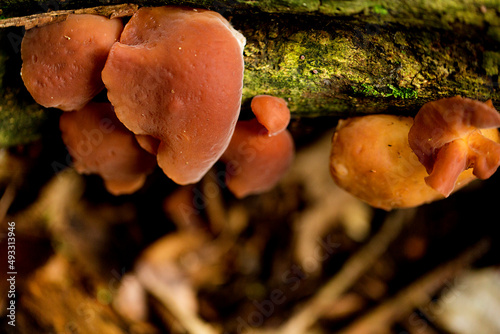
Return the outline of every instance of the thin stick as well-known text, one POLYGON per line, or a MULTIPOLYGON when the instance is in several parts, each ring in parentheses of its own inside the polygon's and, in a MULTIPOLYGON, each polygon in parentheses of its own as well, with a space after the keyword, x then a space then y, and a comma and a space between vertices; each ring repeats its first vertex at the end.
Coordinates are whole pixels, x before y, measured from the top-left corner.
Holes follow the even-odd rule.
POLYGON ((16 192, 16 187, 14 181, 10 181, 5 189, 3 194, 0 199, 0 221, 3 222, 11 205, 14 200, 16 192))
POLYGON ((328 282, 299 310, 291 316, 289 320, 276 331, 282 334, 300 334, 304 333, 329 309, 330 305, 351 287, 375 262, 387 249, 391 243, 399 234, 406 222, 410 221, 415 213, 414 209, 408 209, 404 210, 400 210, 392 214, 387 218, 379 232, 360 250, 355 254, 349 258, 340 271, 328 282))
POLYGON ((186 311, 186 310, 179 306, 181 302, 175 299, 170 287, 163 282, 149 265, 143 265, 136 270, 137 276, 144 288, 161 302, 171 313, 186 331, 187 333, 196 334, 217 334, 220 332, 205 322, 194 313, 186 311))
POLYGON ((340 333, 345 334, 382 333, 388 332, 389 327, 396 321, 403 319, 406 315, 410 317, 413 309, 420 307, 429 302, 432 296, 461 272, 484 254, 490 248, 490 242, 486 240, 482 240, 456 258, 445 264, 440 266, 400 292, 394 297, 376 308, 340 333))
POLYGON ((44 13, 35 14, 27 16, 10 18, 0 20, 0 28, 19 26, 23 26, 27 29, 52 23, 65 20, 69 14, 92 14, 106 16, 112 18, 126 16, 131 16, 138 9, 138 5, 134 4, 119 4, 121 5, 101 6, 89 8, 70 10, 61 10, 44 13))

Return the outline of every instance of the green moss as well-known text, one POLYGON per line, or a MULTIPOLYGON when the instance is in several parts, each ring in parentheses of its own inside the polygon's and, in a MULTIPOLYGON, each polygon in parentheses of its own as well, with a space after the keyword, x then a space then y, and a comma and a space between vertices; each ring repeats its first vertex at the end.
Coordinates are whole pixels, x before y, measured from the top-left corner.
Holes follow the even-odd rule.
POLYGON ((355 0, 351 1, 335 0, 323 0, 321 4, 320 11, 321 13, 326 15, 343 16, 348 16, 363 13, 369 14, 370 8, 379 5, 380 1, 374 0, 373 1, 367 0, 355 0))
MULTIPOLYGON (((0 49, 0 147, 6 147, 25 144, 37 139, 41 136, 41 129, 47 117, 47 112, 38 105, 29 101, 32 99, 26 99, 26 93, 22 87, 10 87, 9 84, 17 83, 21 80, 7 80, 6 75, 11 72, 18 74, 20 70, 15 70, 18 66, 19 59, 10 59, 5 47, 0 49), (18 64, 15 67, 12 63, 18 64)), ((4 46, 9 44, 4 43, 7 34, 2 34, 0 30, 0 45, 4 46)))
POLYGON ((385 23, 393 23, 402 25, 408 27, 425 27, 442 28, 450 30, 454 29, 457 24, 462 24, 474 26, 481 28, 490 25, 497 25, 500 20, 498 9, 500 5, 500 1, 496 0, 477 0, 467 1, 445 0, 419 0, 406 2, 389 0, 354 0, 350 1, 334 0, 323 0, 319 10, 322 14, 336 16, 351 16, 355 15, 367 22, 379 22, 380 18, 378 16, 382 16, 385 23), (378 15, 369 15, 373 13, 378 15))
POLYGON ((499 73, 500 61, 500 53, 498 52, 489 51, 485 51, 483 55, 483 61, 482 65, 487 75, 491 76, 500 74, 499 73))
MULTIPOLYGON (((245 51, 246 70, 243 93, 245 101, 258 94, 267 94, 279 96, 288 100, 290 109, 294 115, 335 115, 347 112, 373 112, 386 112, 386 107, 411 108, 437 98, 459 95, 485 100, 489 98, 500 100, 500 94, 481 66, 483 41, 475 39, 456 41, 456 32, 445 32, 441 30, 419 30, 399 28, 395 33, 391 26, 377 25, 349 25, 348 29, 329 24, 330 21, 315 18, 316 22, 297 20, 295 16, 273 21, 274 15, 267 19, 264 15, 261 21, 251 21, 258 29, 242 30, 248 41, 245 51)), ((497 64, 491 60, 493 54, 486 53, 485 67, 497 69, 497 64)))
POLYGON ((391 93, 387 96, 391 96, 395 98, 408 99, 414 99, 418 98, 418 92, 415 90, 410 88, 402 87, 395 87, 390 84, 386 86, 391 90, 391 93))
POLYGON ((397 87, 390 84, 387 85, 381 89, 378 89, 371 85, 364 83, 359 86, 361 87, 351 86, 355 94, 359 94, 363 96, 372 97, 377 97, 390 98, 388 97, 403 99, 414 99, 418 98, 418 92, 414 89, 402 87, 397 87))
POLYGON ((320 6, 320 0, 244 0, 239 2, 243 4, 258 8, 260 10, 270 13, 282 12, 296 13, 309 12, 313 12, 318 10, 320 6))
POLYGON ((359 88, 355 86, 351 86, 355 94, 360 94, 364 96, 370 96, 377 97, 381 95, 381 94, 377 89, 370 85, 364 83, 359 88))
POLYGON ((0 99, 0 147, 8 147, 10 146, 26 144, 35 140, 41 136, 41 128, 47 118, 47 114, 42 108, 37 105, 20 105, 11 94, 8 94, 0 99))
POLYGON ((375 5, 372 9, 375 14, 382 15, 388 15, 389 13, 387 9, 383 6, 379 5, 375 5))
POLYGON ((291 34, 287 39, 272 40, 267 43, 260 43, 264 36, 250 36, 245 52, 247 68, 245 75, 243 94, 245 100, 259 94, 268 94, 280 96, 288 100, 291 111, 300 113, 302 108, 312 113, 317 112, 326 106, 336 92, 335 83, 339 82, 342 75, 354 76, 356 71, 348 70, 356 67, 358 62, 362 61, 365 57, 363 50, 355 48, 351 40, 341 35, 334 37, 326 31, 313 30, 311 31, 301 31, 291 34), (346 57, 347 53, 351 57, 346 57))

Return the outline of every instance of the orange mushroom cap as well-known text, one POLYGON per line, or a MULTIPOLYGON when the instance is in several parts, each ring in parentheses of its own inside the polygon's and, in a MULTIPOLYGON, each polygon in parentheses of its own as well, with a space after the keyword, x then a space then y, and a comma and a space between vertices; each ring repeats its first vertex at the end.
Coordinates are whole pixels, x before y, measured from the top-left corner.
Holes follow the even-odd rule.
POLYGON ((111 46, 117 41, 123 28, 122 20, 116 19, 110 19, 97 15, 83 14, 79 15, 70 14, 65 21, 27 30, 21 45, 21 55, 23 62, 21 73, 24 84, 37 103, 47 107, 53 107, 68 111, 80 109, 105 87, 101 79, 101 72, 103 68, 111 46))
POLYGON ((135 135, 136 139, 139 145, 145 150, 150 153, 154 155, 157 155, 158 151, 158 147, 160 143, 161 142, 157 139, 151 136, 147 135, 135 135))
POLYGON ((136 134, 152 136, 160 142, 156 149, 149 139, 140 139, 143 145, 157 151, 157 162, 166 175, 178 184, 196 183, 207 172, 220 157, 229 144, 239 113, 242 93, 244 62, 242 52, 245 38, 232 28, 224 18, 217 13, 205 10, 166 6, 153 8, 140 8, 126 25, 119 42, 113 46, 101 76, 108 90, 108 98, 114 106, 118 117, 126 127, 136 134))
POLYGON ((426 169, 429 176, 425 178, 426 183, 446 197, 453 191, 458 177, 462 171, 472 168, 475 176, 482 179, 490 177, 496 170, 500 164, 500 145, 498 141, 498 132, 496 128, 500 127, 500 115, 493 107, 491 101, 486 103, 457 96, 426 103, 419 111, 409 132, 408 138, 410 146, 426 169))
POLYGON ((400 117, 392 115, 368 115, 339 121, 337 128, 332 139, 332 146, 330 158, 330 172, 336 184, 350 193, 373 206, 387 210, 417 206, 441 197, 437 192, 426 185, 424 179, 426 173, 424 168, 408 145, 408 132, 413 122, 412 117, 400 117))
POLYGON ((286 101, 281 98, 268 95, 259 95, 254 97, 251 102, 251 108, 257 119, 268 131, 270 136, 275 135, 286 129, 290 121, 290 113, 286 101))
POLYGON ((62 138, 73 158, 75 168, 78 172, 87 174, 94 173, 99 174, 104 180, 105 186, 110 193, 116 195, 133 193, 143 185, 148 174, 152 172, 156 165, 155 157, 142 149, 138 144, 133 134, 124 127, 116 117, 111 104, 107 103, 90 103, 81 109, 70 113, 63 113, 60 118, 60 127, 62 134, 62 138))
POLYGON ((276 135, 270 137, 267 130, 255 119, 247 121, 238 121, 234 134, 229 146, 223 155, 221 160, 226 163, 226 184, 232 193, 238 198, 242 198, 248 195, 261 193, 269 190, 275 186, 285 173, 293 161, 294 153, 294 146, 292 137, 288 131, 283 131, 276 135))
POLYGON ((286 128, 290 119, 290 113, 285 101, 276 97, 261 95, 252 99, 251 106, 253 112, 258 114, 258 118, 247 121, 239 121, 230 143, 221 160, 226 163, 226 183, 231 192, 238 198, 267 191, 276 185, 292 163, 294 155, 294 145, 292 137, 286 128))

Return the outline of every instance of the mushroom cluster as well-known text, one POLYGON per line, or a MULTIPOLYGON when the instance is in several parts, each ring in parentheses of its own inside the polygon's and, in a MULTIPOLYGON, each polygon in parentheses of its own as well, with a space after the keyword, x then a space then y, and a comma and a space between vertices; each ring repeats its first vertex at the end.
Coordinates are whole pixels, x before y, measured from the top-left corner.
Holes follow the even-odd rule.
POLYGON ((60 118, 60 127, 62 134, 62 138, 73 158, 74 166, 79 173, 89 174, 93 173, 98 174, 103 178, 105 186, 109 192, 116 195, 132 193, 139 189, 144 183, 147 175, 152 172, 156 164, 154 156, 143 150, 138 144, 133 135, 117 118, 111 104, 90 102, 81 109, 71 112, 62 114, 60 118))
POLYGON ((108 96, 120 121, 132 132, 143 137, 140 143, 157 156, 158 163, 168 177, 178 184, 187 184, 199 181, 220 157, 229 144, 239 113, 242 93, 244 62, 243 55, 244 37, 230 26, 228 22, 217 13, 203 10, 192 10, 175 7, 140 8, 126 25, 118 43, 112 47, 102 74, 102 78, 108 90, 108 96), (154 137, 148 140, 143 136, 154 137))
POLYGON ((264 191, 274 185, 288 167, 293 156, 293 142, 286 128, 291 116, 284 100, 269 96, 258 96, 251 102, 256 120, 238 122, 241 104, 244 66, 243 53, 245 38, 220 14, 208 10, 171 6, 159 7, 144 7, 137 10, 124 26, 119 18, 110 19, 95 15, 70 15, 64 21, 28 30, 22 42, 22 79, 35 101, 46 107, 54 107, 65 111, 59 120, 62 138, 73 158, 75 168, 81 173, 96 173, 101 176, 108 191, 114 194, 129 194, 142 187, 147 175, 158 165, 169 178, 181 185, 196 183, 220 159, 228 164, 227 187, 239 197, 264 191), (97 103, 92 100, 105 88, 109 102, 97 103), (242 150, 243 145, 253 150, 252 157, 242 150), (231 168, 238 164, 238 172, 231 168))
POLYGON ((484 103, 460 97, 455 97, 427 103, 420 110, 415 118, 389 115, 372 115, 341 120, 333 137, 330 161, 331 175, 337 184, 359 198, 373 206, 387 210, 398 208, 418 206, 446 196, 477 178, 487 178, 493 174, 500 164, 500 137, 497 129, 500 125, 500 115, 493 107, 491 101, 484 103))
POLYGON ((460 174, 467 169, 472 169, 475 177, 482 179, 487 179, 495 172, 500 164, 500 147, 497 128, 500 127, 500 115, 493 106, 491 99, 485 103, 457 96, 428 103, 424 105, 416 116, 412 127, 409 132, 409 144, 426 170, 429 176, 424 179, 428 185, 439 192, 444 196, 448 196, 453 190, 456 182, 460 174))
POLYGON ((251 102, 251 108, 256 118, 246 121, 238 121, 234 134, 227 149, 222 156, 221 160, 226 163, 226 185, 236 197, 241 198, 251 194, 264 192, 275 186, 288 169, 294 157, 294 146, 292 137, 287 129, 290 119, 290 112, 286 103, 283 99, 267 95, 254 96, 251 102))

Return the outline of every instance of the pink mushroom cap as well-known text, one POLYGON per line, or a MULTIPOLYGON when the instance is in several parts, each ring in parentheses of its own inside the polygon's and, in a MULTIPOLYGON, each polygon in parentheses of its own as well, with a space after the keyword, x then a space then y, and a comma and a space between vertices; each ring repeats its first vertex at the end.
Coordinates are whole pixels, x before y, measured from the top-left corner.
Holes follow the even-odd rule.
POLYGON ((107 103, 89 103, 83 108, 77 111, 62 114, 60 120, 60 127, 62 134, 62 138, 73 158, 74 166, 79 173, 90 174, 99 174, 103 179, 107 190, 114 195, 127 194, 133 193, 143 185, 148 174, 152 172, 156 165, 155 157, 142 149, 138 144, 133 134, 123 126, 116 117, 111 104, 107 103))
POLYGON ((165 6, 153 8, 140 8, 127 24, 118 43, 113 46, 102 74, 103 80, 108 90, 108 98, 114 106, 117 116, 126 127, 137 135, 153 137, 156 141, 144 137, 138 140, 149 150, 156 151, 158 164, 169 178, 179 184, 196 183, 212 167, 228 146, 239 114, 242 92, 244 64, 243 55, 244 37, 232 28, 222 16, 214 12, 198 9, 165 6))
POLYGON ((268 131, 255 119, 247 121, 238 121, 233 137, 229 146, 223 155, 221 160, 226 163, 226 184, 231 192, 238 198, 242 198, 251 194, 256 194, 265 192, 273 188, 286 172, 293 161, 294 153, 294 146, 292 137, 288 131, 283 131, 273 136, 269 136, 268 131))
POLYGON ((472 168, 475 176, 482 179, 490 177, 497 169, 500 164, 500 145, 498 141, 498 132, 496 128, 500 127, 500 115, 493 107, 491 101, 486 103, 457 96, 426 103, 417 114, 408 135, 409 145, 426 169, 429 175, 425 180, 427 184, 445 196, 449 195, 453 190, 457 180, 462 171, 472 168))
POLYGON ((294 156, 294 145, 292 136, 286 128, 290 120, 290 112, 284 100, 273 96, 261 95, 253 98, 251 104, 252 111, 256 114, 257 118, 247 121, 239 121, 230 143, 221 160, 226 163, 226 184, 231 192, 238 198, 242 198, 248 195, 261 193, 272 189, 286 172, 292 163, 294 156))
POLYGON ((24 84, 37 103, 47 107, 53 107, 68 111, 80 109, 105 87, 101 79, 101 73, 111 47, 118 39, 123 28, 123 24, 120 19, 109 19, 102 16, 86 14, 70 14, 65 21, 27 30, 21 45, 21 55, 23 62, 21 73, 24 84))

